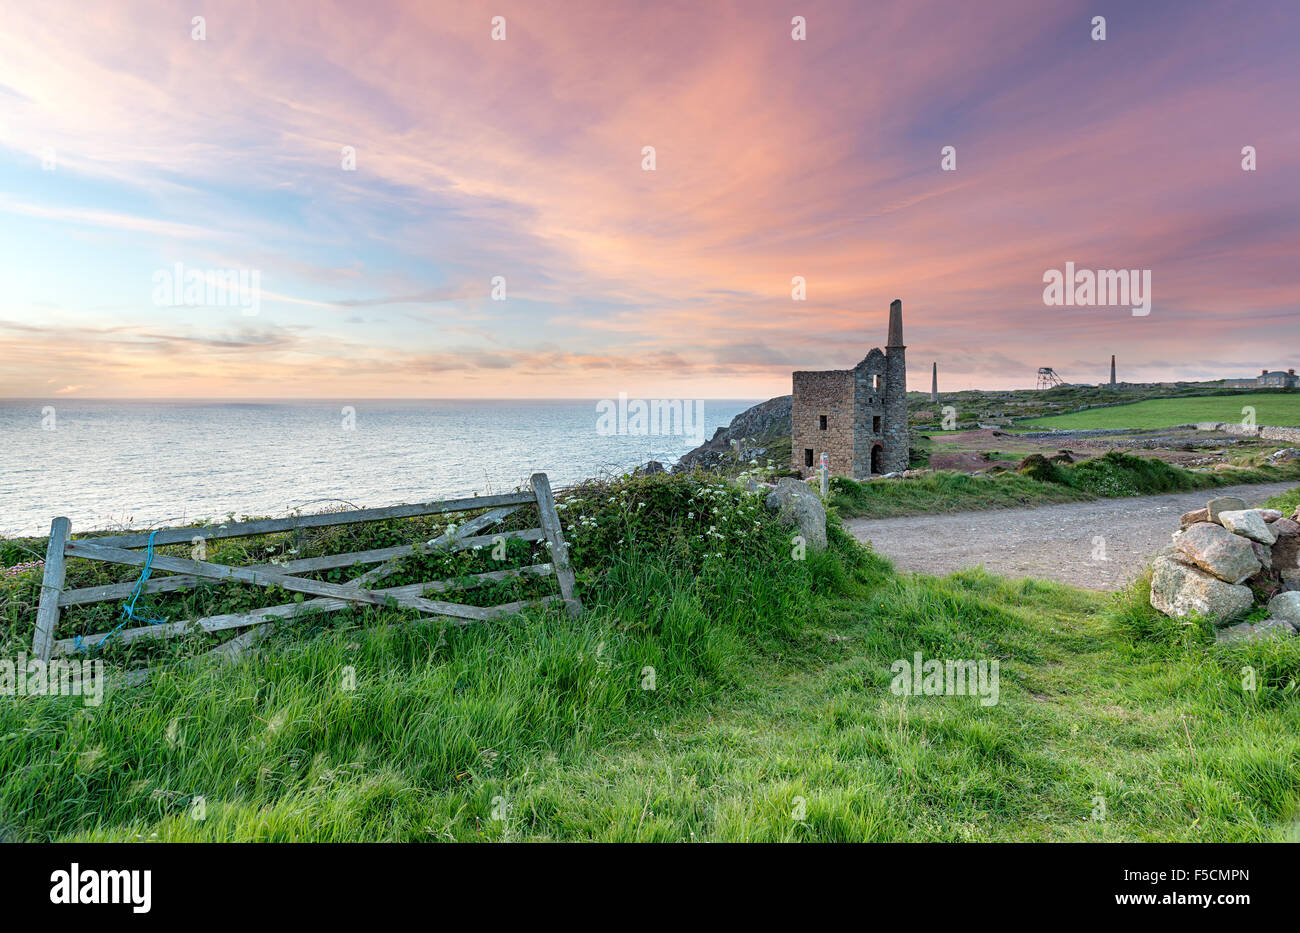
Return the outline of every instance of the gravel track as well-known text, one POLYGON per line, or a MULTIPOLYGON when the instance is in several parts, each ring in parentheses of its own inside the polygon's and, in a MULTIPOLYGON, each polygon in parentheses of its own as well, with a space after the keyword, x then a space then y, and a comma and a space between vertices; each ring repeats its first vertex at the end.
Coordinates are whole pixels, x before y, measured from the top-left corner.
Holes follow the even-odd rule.
POLYGON ((1293 482, 1254 484, 1183 493, 1017 508, 879 519, 846 519, 845 526, 858 540, 870 542, 877 552, 891 559, 899 569, 941 575, 981 565, 989 572, 1005 576, 1042 578, 1098 590, 1120 589, 1142 573, 1152 557, 1167 545, 1182 513, 1203 507, 1210 497, 1235 495, 1251 506, 1298 485, 1293 482), (1104 540, 1104 560, 1094 559, 1097 536, 1104 540))

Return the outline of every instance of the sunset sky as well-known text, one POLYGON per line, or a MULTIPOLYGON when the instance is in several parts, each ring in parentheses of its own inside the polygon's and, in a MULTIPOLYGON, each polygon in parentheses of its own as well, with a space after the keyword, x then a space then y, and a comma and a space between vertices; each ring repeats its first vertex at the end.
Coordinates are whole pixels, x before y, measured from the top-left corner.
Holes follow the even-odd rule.
POLYGON ((1300 3, 1084 2, 576 2, 68 2, 0 0, 0 397, 580 397, 761 398, 789 392, 791 369, 847 368, 884 340, 890 299, 903 299, 911 388, 928 389, 930 361, 938 360, 942 390, 1033 386, 1037 366, 1052 365, 1068 381, 1101 382, 1115 352, 1123 380, 1232 378, 1300 362, 1300 3), (1153 310, 1045 307, 1043 274, 1070 261, 1080 268, 1152 270, 1153 310), (155 273, 184 269, 257 271, 262 286, 259 310, 155 305, 155 273), (957 171, 941 171, 942 147, 956 147, 957 171), (807 279, 807 301, 791 300, 791 277, 807 279), (1242 171, 1242 147, 1256 147, 1258 170, 1242 171), (792 17, 806 18, 807 41, 792 40, 792 17), (1106 16, 1106 41, 1090 38, 1095 15, 1106 16), (505 277, 507 301, 492 300, 492 277, 505 277), (492 39, 492 17, 505 17, 506 40, 492 39), (643 171, 643 146, 655 147, 655 171, 643 171), (344 146, 355 147, 356 171, 342 168, 344 146), (193 39, 193 16, 205 17, 206 39, 193 39))

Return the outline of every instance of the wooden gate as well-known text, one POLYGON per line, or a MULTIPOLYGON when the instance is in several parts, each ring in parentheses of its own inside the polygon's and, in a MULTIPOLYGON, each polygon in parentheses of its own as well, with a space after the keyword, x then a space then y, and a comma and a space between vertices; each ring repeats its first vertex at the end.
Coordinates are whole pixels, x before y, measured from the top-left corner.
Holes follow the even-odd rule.
POLYGON ((101 645, 110 637, 124 644, 186 633, 247 629, 239 636, 217 647, 214 652, 229 656, 238 653, 266 633, 272 621, 312 611, 336 611, 353 606, 398 604, 431 615, 450 617, 462 622, 483 621, 515 613, 529 605, 562 601, 573 618, 582 610, 547 474, 538 472, 531 477, 532 491, 380 508, 234 523, 217 527, 179 528, 70 541, 70 522, 65 516, 53 519, 46 557, 32 652, 42 660, 101 645), (191 542, 196 534, 206 539, 245 537, 314 528, 485 509, 489 510, 424 544, 398 546, 251 566, 232 566, 142 552, 139 548, 191 542), (129 598, 138 586, 141 594, 182 590, 202 581, 235 581, 262 586, 275 586, 315 598, 233 614, 208 616, 194 620, 151 624, 56 641, 56 630, 62 607, 129 598), (531 542, 544 541, 550 552, 550 561, 512 569, 477 574, 453 582, 435 581, 375 589, 369 587, 396 569, 405 557, 442 550, 452 552, 491 544, 503 537, 531 542), (560 594, 486 608, 426 598, 426 592, 466 588, 526 575, 555 575, 560 594), (65 590, 65 560, 68 556, 175 573, 140 583, 129 582, 65 590), (485 534, 478 533, 532 503, 538 508, 538 527, 485 534), (378 564, 345 584, 323 582, 298 576, 311 571, 378 564))

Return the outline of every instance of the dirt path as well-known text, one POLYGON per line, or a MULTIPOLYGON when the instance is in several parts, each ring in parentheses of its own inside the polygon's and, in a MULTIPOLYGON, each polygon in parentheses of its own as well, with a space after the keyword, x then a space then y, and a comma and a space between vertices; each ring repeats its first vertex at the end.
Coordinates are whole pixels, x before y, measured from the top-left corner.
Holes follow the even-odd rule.
POLYGON ((1045 578, 1093 589, 1108 590, 1120 589, 1143 571, 1151 556, 1167 545, 1182 513, 1204 506, 1209 497, 1234 494, 1253 506, 1278 493, 1296 487, 1296 482, 1236 486, 1193 492, 1021 508, 877 519, 847 519, 845 525, 857 539, 871 542, 876 551, 892 559, 900 570, 917 571, 941 575, 982 564, 987 571, 1007 576, 1045 578))

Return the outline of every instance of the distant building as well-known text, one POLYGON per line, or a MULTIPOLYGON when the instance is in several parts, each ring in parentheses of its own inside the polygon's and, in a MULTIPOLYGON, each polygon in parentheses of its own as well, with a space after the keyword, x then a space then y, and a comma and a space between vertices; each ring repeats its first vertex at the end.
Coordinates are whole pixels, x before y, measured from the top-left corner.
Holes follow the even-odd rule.
POLYGON ((793 467, 805 478, 814 474, 822 454, 826 454, 831 474, 859 479, 879 474, 907 469, 909 460, 909 436, 907 420, 905 348, 903 344, 901 300, 894 300, 890 306, 887 346, 884 352, 876 347, 852 370, 822 371, 797 371, 793 373, 792 424, 793 467))
POLYGON ((1295 369, 1290 369, 1284 372, 1280 370, 1275 371, 1263 370, 1258 377, 1243 379, 1226 379, 1222 381, 1225 387, 1240 388, 1296 388, 1300 381, 1295 369))
POLYGON ((1298 380, 1296 371, 1293 367, 1285 372, 1279 370, 1275 371, 1263 370, 1256 380, 1256 384, 1261 387, 1289 388, 1295 388, 1298 380))

